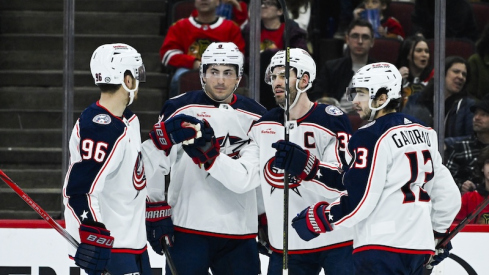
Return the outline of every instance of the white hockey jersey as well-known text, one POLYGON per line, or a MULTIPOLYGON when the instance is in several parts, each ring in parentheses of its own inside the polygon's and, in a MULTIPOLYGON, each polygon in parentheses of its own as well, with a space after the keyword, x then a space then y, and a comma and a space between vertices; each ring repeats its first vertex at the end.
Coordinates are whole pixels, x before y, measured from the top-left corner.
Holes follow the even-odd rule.
MULTIPOLYGON (((66 176, 63 191, 65 211, 66 228, 71 235, 79 241, 79 234, 78 229, 81 222, 96 221, 104 224, 114 238, 113 252, 141 254, 146 248, 145 213, 145 202, 147 195, 145 174, 141 154, 140 124, 137 116, 128 109, 125 110, 122 118, 114 116, 106 109, 96 102, 83 111, 73 129, 69 144, 70 152, 70 166, 66 176)), ((74 256, 75 250, 70 246, 70 255, 74 256)))
MULTIPOLYGON (((220 182, 204 170, 199 168, 185 152, 179 144, 173 146, 168 156, 154 146, 153 142, 149 139, 143 143, 143 155, 148 183, 149 197, 151 201, 164 201, 165 174, 171 173, 167 201, 172 208, 172 220, 177 231, 227 238, 242 239, 255 238, 258 230, 257 194, 255 189, 239 194, 228 189, 220 182)), ((221 146, 221 154, 236 157, 244 146, 249 143, 248 132, 253 123, 257 121, 266 110, 265 108, 253 100, 239 95, 234 95, 231 104, 218 103, 212 100, 202 91, 193 91, 168 100, 163 107, 160 119, 164 120, 179 114, 191 115, 199 119, 206 119, 213 128, 215 135, 221 146)), ((240 178, 233 178, 232 181, 240 182, 240 178)))
POLYGON ((328 207, 330 220, 333 224, 334 232, 353 227, 355 231, 354 252, 375 249, 401 253, 420 254, 432 254, 435 246, 433 231, 445 234, 460 208, 461 197, 457 187, 449 171, 442 163, 442 158, 438 151, 437 134, 433 129, 422 125, 414 118, 401 113, 392 113, 381 117, 362 127, 352 136, 348 148, 353 160, 344 177, 344 184, 348 193, 328 207))
MULTIPOLYGON (((299 254, 315 252, 345 246, 352 245, 353 231, 345 230, 334 232, 326 238, 316 238, 308 242, 301 239, 291 225, 292 219, 304 209, 318 201, 334 202, 344 190, 342 184, 337 185, 337 178, 342 176, 338 171, 338 167, 349 160, 345 155, 347 143, 351 133, 351 127, 347 116, 335 107, 322 104, 315 104, 308 113, 296 121, 292 121, 289 125, 289 140, 308 150, 323 162, 332 163, 336 166, 325 167, 325 163, 313 180, 309 181, 299 181, 292 177, 289 181, 289 231, 288 248, 290 254, 299 254), (318 179, 325 178, 326 185, 318 179), (329 175, 326 168, 330 170, 329 175)), ((230 189, 236 192, 245 192, 261 185, 268 222, 269 239, 273 250, 280 252, 283 248, 283 213, 284 203, 283 199, 284 171, 272 166, 276 150, 271 146, 274 142, 284 139, 284 112, 281 108, 277 107, 264 115, 252 128, 249 134, 251 143, 240 152, 241 157, 235 161, 231 160, 225 156, 220 155, 208 170, 211 175, 219 180, 230 189), (241 179, 236 182, 230 179, 241 179)))

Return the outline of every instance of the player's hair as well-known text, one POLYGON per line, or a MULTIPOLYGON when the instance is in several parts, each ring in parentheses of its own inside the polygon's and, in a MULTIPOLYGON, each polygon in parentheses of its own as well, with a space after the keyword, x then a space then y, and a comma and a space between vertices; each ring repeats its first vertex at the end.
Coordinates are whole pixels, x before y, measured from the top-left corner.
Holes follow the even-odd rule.
MULTIPOLYGON (((102 93, 107 93, 112 94, 116 92, 122 85, 120 84, 107 84, 99 83, 101 84, 97 84, 102 93)), ((124 74, 124 80, 127 75, 131 76, 131 78, 133 78, 131 72, 128 70, 126 70, 124 74)))
POLYGON ((354 27, 358 26, 363 27, 368 27, 370 31, 370 33, 373 39, 374 33, 374 31, 372 26, 370 22, 366 20, 362 19, 354 19, 349 25, 347 30, 347 34, 351 34, 350 33, 354 27))
MULTIPOLYGON (((383 109, 383 110, 388 111, 394 111, 392 110, 398 111, 400 106, 401 98, 397 98, 395 99, 391 98, 389 102, 383 109)), ((376 99, 382 94, 384 94, 388 95, 388 90, 385 88, 379 88, 375 96, 375 100, 376 99)))
MULTIPOLYGON (((239 78, 239 66, 234 64, 222 64, 220 65, 230 66, 234 68, 237 78, 239 78)), ((212 65, 216 65, 217 63, 216 64, 212 63, 208 64, 203 65, 203 73, 205 74, 210 66, 212 65)))

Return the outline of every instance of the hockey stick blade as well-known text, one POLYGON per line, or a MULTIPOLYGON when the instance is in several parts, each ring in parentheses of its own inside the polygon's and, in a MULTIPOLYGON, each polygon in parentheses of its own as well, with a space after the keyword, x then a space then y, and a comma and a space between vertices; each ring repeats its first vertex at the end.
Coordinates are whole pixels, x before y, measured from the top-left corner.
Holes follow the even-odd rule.
POLYGON ((161 242, 162 248, 166 258, 166 261, 169 267, 172 274, 173 275, 178 275, 175 264, 174 263, 169 252, 168 246, 165 240, 162 239, 161 242))
POLYGON ((453 231, 452 231, 440 241, 436 248, 445 247, 451 239, 452 239, 471 221, 488 205, 489 205, 489 195, 483 202, 478 205, 476 209, 465 218, 455 227, 453 231))
MULTIPOLYGON (((37 213, 54 229, 62 236, 73 246, 78 249, 79 243, 61 226, 43 209, 33 200, 14 182, 0 169, 0 175, 1 179, 35 211, 37 213)), ((110 275, 109 271, 104 271, 104 275, 110 275)))

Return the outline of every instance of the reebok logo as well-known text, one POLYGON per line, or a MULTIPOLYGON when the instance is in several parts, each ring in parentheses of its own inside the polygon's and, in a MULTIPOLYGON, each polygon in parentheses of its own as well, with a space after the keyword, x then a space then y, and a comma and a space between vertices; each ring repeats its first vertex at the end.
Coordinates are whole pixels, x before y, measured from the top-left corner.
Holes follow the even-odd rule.
POLYGON ((265 130, 262 130, 261 133, 263 134, 275 134, 277 133, 270 128, 269 128, 265 130))
POLYGON ((205 112, 201 112, 203 113, 197 114, 197 117, 200 117, 208 118, 212 117, 205 112))

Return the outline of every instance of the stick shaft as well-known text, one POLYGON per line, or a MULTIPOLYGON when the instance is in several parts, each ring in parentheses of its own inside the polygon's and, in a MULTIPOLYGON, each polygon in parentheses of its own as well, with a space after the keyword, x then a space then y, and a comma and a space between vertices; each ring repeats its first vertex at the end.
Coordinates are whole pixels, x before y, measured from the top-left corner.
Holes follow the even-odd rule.
POLYGON ((178 275, 176 268, 176 267, 170 254, 169 251, 168 247, 165 240, 162 240, 161 243, 163 249, 163 253, 165 254, 166 261, 169 267, 172 274, 173 275, 178 275))
POLYGON ((78 247, 79 243, 62 227, 44 210, 33 200, 14 182, 0 169, 0 176, 3 181, 15 192, 36 212, 47 222, 49 223, 51 227, 55 229, 61 235, 72 245, 76 248, 78 247))

